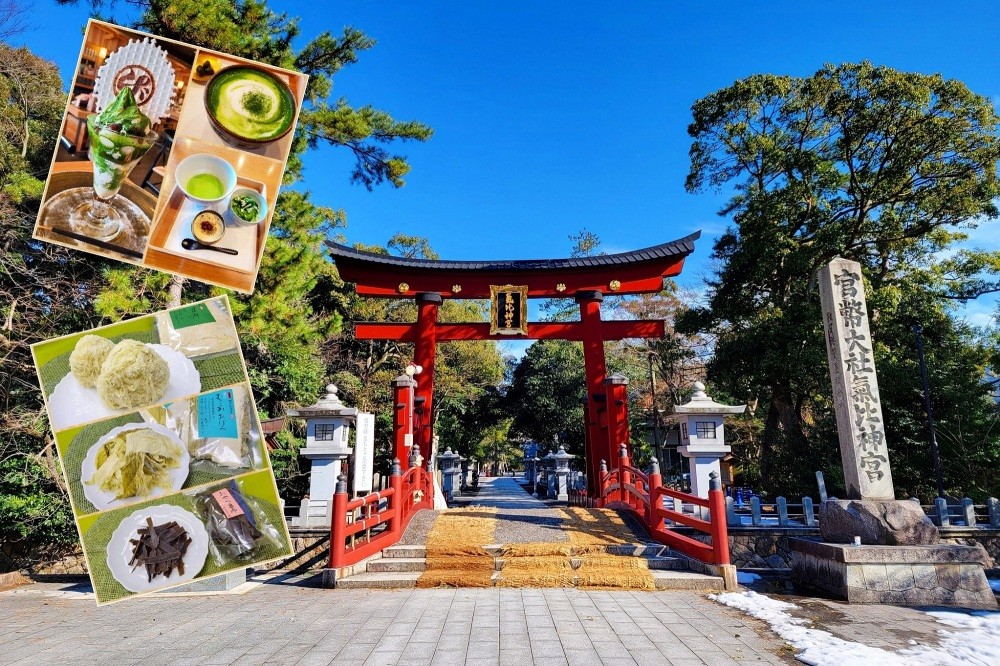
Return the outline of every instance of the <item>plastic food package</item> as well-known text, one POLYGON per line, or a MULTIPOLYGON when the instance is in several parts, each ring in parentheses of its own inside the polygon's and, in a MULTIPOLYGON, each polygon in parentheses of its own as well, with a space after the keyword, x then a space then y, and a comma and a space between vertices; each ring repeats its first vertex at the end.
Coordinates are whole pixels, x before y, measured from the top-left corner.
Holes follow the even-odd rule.
POLYGON ((204 465, 216 465, 232 469, 263 466, 260 448, 261 435, 252 412, 252 404, 249 398, 249 389, 245 384, 230 387, 203 394, 193 398, 168 404, 161 410, 154 408, 141 412, 145 419, 160 423, 176 433, 181 440, 188 443, 188 450, 192 458, 192 470, 204 465))
POLYGON ((156 320, 160 343, 189 357, 202 357, 234 351, 238 345, 238 338, 223 299, 217 298, 211 300, 168 311, 156 312, 156 320))
POLYGON ((260 546, 267 542, 280 548, 282 542, 280 530, 272 524, 256 498, 244 494, 241 481, 233 479, 223 486, 203 492, 195 496, 195 503, 204 520, 210 536, 210 552, 218 565, 222 566, 235 561, 254 559, 260 546))

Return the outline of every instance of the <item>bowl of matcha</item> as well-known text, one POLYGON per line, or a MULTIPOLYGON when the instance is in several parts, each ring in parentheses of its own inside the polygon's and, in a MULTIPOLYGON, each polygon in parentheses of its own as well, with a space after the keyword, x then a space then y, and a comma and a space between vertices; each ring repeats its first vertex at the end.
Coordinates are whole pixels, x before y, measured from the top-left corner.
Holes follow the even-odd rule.
POLYGON ((253 66, 239 65, 225 68, 217 72, 208 83, 205 90, 205 104, 208 117, 217 131, 238 143, 261 144, 272 142, 285 136, 293 127, 296 111, 295 99, 288 85, 269 71, 253 66))
POLYGON ((230 196, 237 185, 237 175, 233 166, 223 158, 205 153, 188 156, 179 163, 175 171, 175 179, 178 186, 185 195, 192 200, 206 205, 218 203, 230 196))

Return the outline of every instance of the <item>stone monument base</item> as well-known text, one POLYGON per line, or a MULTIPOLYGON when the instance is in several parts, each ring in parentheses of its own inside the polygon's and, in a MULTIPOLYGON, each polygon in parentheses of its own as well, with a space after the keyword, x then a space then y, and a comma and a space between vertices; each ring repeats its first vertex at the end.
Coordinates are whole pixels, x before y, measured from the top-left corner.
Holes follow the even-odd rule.
POLYGON ((984 574, 981 551, 975 547, 950 545, 892 546, 835 544, 794 538, 788 540, 792 551, 792 574, 796 584, 815 589, 851 603, 894 604, 899 605, 941 605, 997 609, 997 602, 984 574))

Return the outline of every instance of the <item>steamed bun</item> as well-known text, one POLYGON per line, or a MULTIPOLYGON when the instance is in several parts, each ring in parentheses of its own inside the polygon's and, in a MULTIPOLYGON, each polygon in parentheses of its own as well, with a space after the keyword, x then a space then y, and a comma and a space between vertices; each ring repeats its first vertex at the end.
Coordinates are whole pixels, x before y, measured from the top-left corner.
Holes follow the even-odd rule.
POLYGON ((145 344, 134 340, 126 339, 116 344, 105 360, 96 383, 96 388, 100 396, 110 408, 119 409, 150 405, 155 403, 163 397, 169 381, 169 366, 155 351, 145 344))
POLYGON ((74 376, 82 386, 90 388, 94 387, 100 374, 103 363, 115 345, 111 340, 95 335, 89 334, 82 337, 77 343, 69 358, 70 368, 74 376))

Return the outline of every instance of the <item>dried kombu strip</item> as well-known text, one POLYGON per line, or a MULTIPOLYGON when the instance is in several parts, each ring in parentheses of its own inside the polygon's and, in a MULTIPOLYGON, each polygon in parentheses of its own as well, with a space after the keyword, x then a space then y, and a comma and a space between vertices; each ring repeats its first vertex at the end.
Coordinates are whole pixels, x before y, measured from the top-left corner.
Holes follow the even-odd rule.
POLYGON ((132 557, 129 564, 134 570, 141 566, 146 568, 148 582, 152 582, 153 578, 159 575, 169 577, 175 568, 181 576, 185 575, 183 558, 192 540, 177 522, 173 521, 160 525, 154 525, 151 517, 146 517, 146 526, 138 529, 138 539, 131 539, 130 542, 133 546, 132 557))
POLYGON ((257 526, 254 514, 235 482, 231 481, 227 486, 204 497, 208 528, 213 542, 218 548, 234 557, 245 557, 250 555, 263 535, 257 526))

